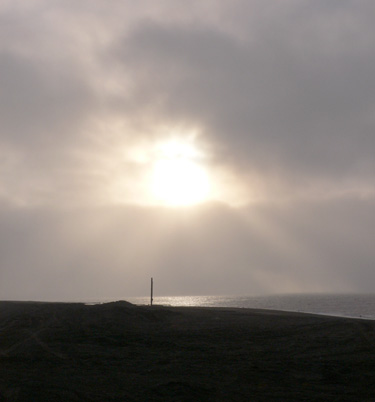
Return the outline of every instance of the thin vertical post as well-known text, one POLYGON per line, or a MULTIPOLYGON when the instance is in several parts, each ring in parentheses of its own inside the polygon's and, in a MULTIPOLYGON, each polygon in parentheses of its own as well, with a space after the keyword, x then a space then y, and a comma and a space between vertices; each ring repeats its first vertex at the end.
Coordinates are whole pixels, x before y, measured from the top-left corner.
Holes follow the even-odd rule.
POLYGON ((151 302, 150 304, 152 307, 153 303, 153 278, 151 278, 151 295, 150 302, 151 302))

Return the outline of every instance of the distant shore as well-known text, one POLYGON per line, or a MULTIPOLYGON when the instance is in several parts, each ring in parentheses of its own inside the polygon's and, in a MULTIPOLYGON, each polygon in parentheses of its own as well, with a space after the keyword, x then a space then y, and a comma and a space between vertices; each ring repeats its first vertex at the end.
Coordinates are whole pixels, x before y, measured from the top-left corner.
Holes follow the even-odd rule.
POLYGON ((375 400, 375 387, 373 383, 375 376, 375 321, 289 312, 235 308, 139 306, 123 301, 99 304, 2 301, 0 305, 0 401, 179 401, 365 401, 375 400))

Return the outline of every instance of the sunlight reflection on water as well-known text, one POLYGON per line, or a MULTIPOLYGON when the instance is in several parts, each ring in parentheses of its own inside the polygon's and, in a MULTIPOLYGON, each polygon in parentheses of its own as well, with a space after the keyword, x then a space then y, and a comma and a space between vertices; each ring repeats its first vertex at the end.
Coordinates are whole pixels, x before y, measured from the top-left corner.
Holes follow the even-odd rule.
MULTIPOLYGON (((296 295, 280 295, 251 297, 245 296, 184 296, 154 297, 154 304, 169 306, 181 306, 220 307, 254 308, 261 309, 270 309, 311 313, 323 314, 327 315, 375 319, 375 294, 328 294, 296 295)), ((145 305, 150 304, 150 299, 146 297, 126 298, 126 300, 132 303, 145 305)))

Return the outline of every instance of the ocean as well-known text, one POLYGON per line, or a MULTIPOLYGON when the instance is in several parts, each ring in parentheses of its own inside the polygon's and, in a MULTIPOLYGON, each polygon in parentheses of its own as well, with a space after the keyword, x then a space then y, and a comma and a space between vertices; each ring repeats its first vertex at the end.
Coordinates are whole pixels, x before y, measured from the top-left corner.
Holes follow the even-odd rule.
MULTIPOLYGON (((291 295, 253 296, 182 296, 154 297, 153 303, 158 305, 175 306, 225 307, 250 308, 288 311, 321 314, 326 315, 368 319, 375 319, 375 294, 295 294, 291 295)), ((145 305, 150 304, 150 297, 131 297, 124 299, 135 304, 145 305)))

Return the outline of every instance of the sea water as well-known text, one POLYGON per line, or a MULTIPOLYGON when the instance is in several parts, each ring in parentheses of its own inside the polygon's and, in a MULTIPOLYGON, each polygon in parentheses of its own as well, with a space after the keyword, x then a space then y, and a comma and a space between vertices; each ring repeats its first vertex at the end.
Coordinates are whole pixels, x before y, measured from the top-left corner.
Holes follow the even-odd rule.
MULTIPOLYGON (((182 296, 154 297, 153 302, 155 304, 169 306, 190 306, 213 307, 228 307, 245 308, 266 309, 288 311, 320 314, 336 316, 351 317, 369 319, 375 319, 375 294, 294 294, 292 295, 252 296, 182 296)), ((124 299, 135 304, 150 304, 150 298, 144 297, 126 298, 124 299)))

